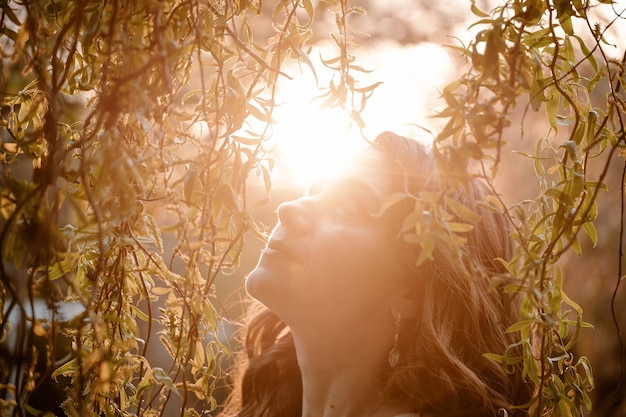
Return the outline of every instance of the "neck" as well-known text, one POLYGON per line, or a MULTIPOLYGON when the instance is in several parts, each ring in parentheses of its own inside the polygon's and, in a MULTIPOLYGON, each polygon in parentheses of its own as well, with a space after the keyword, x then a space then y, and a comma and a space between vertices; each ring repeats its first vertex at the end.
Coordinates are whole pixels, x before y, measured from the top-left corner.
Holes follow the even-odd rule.
POLYGON ((325 337, 300 337, 292 328, 298 361, 302 373, 303 391, 303 417, 373 417, 392 416, 406 411, 407 407, 402 407, 384 395, 384 379, 387 366, 387 357, 389 348, 386 344, 374 339, 370 331, 362 333, 339 331, 334 334, 327 333, 325 337))

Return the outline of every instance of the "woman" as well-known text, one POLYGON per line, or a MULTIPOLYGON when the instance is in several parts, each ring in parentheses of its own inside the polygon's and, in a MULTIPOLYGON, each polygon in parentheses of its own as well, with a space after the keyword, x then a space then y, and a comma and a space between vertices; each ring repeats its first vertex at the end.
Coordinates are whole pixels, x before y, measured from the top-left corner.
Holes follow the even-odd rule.
POLYGON ((415 239, 403 238, 403 221, 415 207, 415 199, 406 198, 391 205, 388 197, 403 192, 415 196, 440 189, 434 157, 419 143, 388 132, 382 134, 345 171, 331 182, 315 185, 309 196, 278 206, 278 222, 254 271, 248 275, 245 286, 250 295, 264 304, 251 314, 245 341, 246 356, 225 414, 243 417, 294 417, 497 416, 504 410, 514 416, 516 405, 523 405, 531 397, 531 388, 523 383, 519 369, 505 369, 482 354, 503 352, 514 340, 504 330, 516 321, 516 296, 492 289, 495 276, 502 280, 504 272, 497 258, 509 259, 511 247, 504 218, 480 205, 486 194, 486 186, 477 180, 471 181, 454 194, 457 201, 479 214, 482 219, 466 236, 464 259, 440 244, 428 260, 417 265, 420 248, 415 239))

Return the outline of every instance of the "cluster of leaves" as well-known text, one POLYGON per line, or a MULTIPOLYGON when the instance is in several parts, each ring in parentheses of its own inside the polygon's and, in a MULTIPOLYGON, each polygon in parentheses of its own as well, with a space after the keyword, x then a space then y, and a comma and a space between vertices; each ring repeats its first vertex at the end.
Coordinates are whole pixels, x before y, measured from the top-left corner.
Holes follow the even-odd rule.
MULTIPOLYGON (((277 81, 285 76, 284 63, 293 58, 309 63, 305 50, 315 14, 311 0, 275 2, 271 17, 262 18, 262 1, 40 0, 0 2, 2 82, 0 169, 0 346, 13 357, 13 365, 2 358, 0 377, 0 414, 37 414, 30 399, 50 373, 56 379, 66 378, 69 386, 63 408, 70 415, 161 415, 169 401, 176 399, 181 415, 197 415, 216 408, 213 392, 225 348, 216 336, 220 318, 212 302, 216 276, 236 269, 246 230, 264 235, 264 228, 250 213, 255 204, 264 204, 265 198, 250 202, 246 182, 255 176, 269 190, 270 176, 263 146, 271 125, 277 81), (165 367, 149 362, 148 352, 157 341, 154 334, 171 357, 165 367), (70 341, 69 357, 61 359, 56 351, 60 338, 70 341), (63 306, 78 305, 82 313, 74 317, 62 317, 63 306), (255 39, 255 32, 264 22, 272 35, 255 39), (36 312, 34 305, 41 300, 47 308, 45 314, 36 312), (252 118, 260 128, 246 128, 252 118)), ((330 0, 324 4, 335 13, 339 33, 334 37, 341 49, 338 58, 329 58, 327 65, 337 64, 340 76, 327 97, 342 104, 358 86, 348 72, 354 63, 347 50, 350 33, 345 17, 352 12, 346 1, 330 0)))
POLYGON ((626 100, 623 89, 626 58, 612 58, 611 53, 615 46, 609 43, 605 36, 612 27, 623 23, 626 16, 610 0, 588 1, 509 0, 501 3, 489 13, 483 12, 472 1, 472 10, 477 19, 474 25, 477 34, 467 46, 454 46, 469 62, 469 71, 443 89, 444 109, 438 114, 448 122, 434 142, 443 172, 452 183, 478 174, 491 182, 497 170, 514 107, 525 99, 527 104, 523 112, 545 110, 550 130, 545 138, 537 140, 536 154, 527 156, 533 160, 539 187, 538 197, 503 209, 515 226, 514 237, 519 244, 514 257, 506 266, 514 283, 507 289, 522 292, 524 299, 520 312, 520 321, 507 331, 519 335, 520 354, 496 353, 489 356, 505 365, 522 362, 525 378, 537 387, 537 392, 528 407, 531 415, 579 416, 592 408, 588 393, 594 385, 590 364, 585 357, 575 358, 571 351, 581 329, 587 325, 582 318, 582 309, 565 294, 558 260, 568 250, 581 254, 580 238, 583 233, 595 244, 598 238, 593 222, 597 214, 597 198, 614 157, 622 153, 625 146, 626 100), (599 92, 606 97, 606 101, 592 102, 599 92), (590 169, 595 160, 600 169, 590 169), (606 15, 606 22, 594 21, 606 15))
MULTIPOLYGON (((270 36, 257 40, 258 23, 268 6, 253 0, 136 0, 41 0, 0 2, 2 85, 0 148, 0 346, 17 362, 13 365, 0 357, 0 412, 37 415, 30 400, 48 374, 69 383, 64 409, 70 415, 161 415, 170 401, 177 400, 181 415, 195 415, 216 408, 213 391, 225 348, 216 335, 220 318, 212 302, 215 277, 236 269, 245 231, 265 232, 250 212, 256 203, 248 195, 247 181, 256 175, 270 189, 269 165, 264 159, 264 142, 270 130, 278 79, 290 77, 284 70, 286 59, 297 59, 312 67, 306 50, 316 12, 311 1, 276 1, 269 15, 270 36), (157 341, 171 355, 167 366, 158 366, 149 360, 148 351, 157 341), (82 313, 74 317, 62 317, 64 305, 78 305, 82 313), (57 351, 61 338, 69 341, 68 357, 61 359, 57 351), (46 306, 46 314, 35 312, 38 300, 46 306)), ((538 388, 534 399, 528 406, 533 415, 581 415, 591 406, 587 392, 594 386, 590 366, 584 356, 576 360, 570 351, 584 323, 581 308, 564 293, 558 260, 568 249, 580 253, 581 231, 595 243, 596 200, 611 162, 624 148, 624 113, 626 105, 622 90, 625 59, 611 59, 604 33, 624 19, 609 0, 507 0, 487 14, 472 3, 478 33, 468 46, 454 47, 469 60, 469 71, 442 91, 446 107, 439 115, 449 121, 434 142, 443 172, 454 183, 477 174, 470 162, 480 161, 479 175, 491 181, 497 170, 505 133, 514 107, 527 97, 527 110, 545 110, 551 131, 531 155, 541 190, 537 198, 509 208, 495 198, 489 202, 493 209, 503 210, 516 226, 517 253, 506 267, 516 283, 508 289, 525 294, 519 322, 508 330, 519 335, 520 356, 495 353, 489 356, 503 364, 523 362, 526 378, 538 388), (592 15, 600 10, 609 11, 607 24, 594 23, 592 15), (566 128, 569 138, 556 144, 557 130, 566 128), (591 162, 600 161, 599 177, 591 178, 591 162), (591 103, 598 91, 604 91, 607 101, 591 103)), ((343 0, 326 0, 323 4, 334 12, 338 32, 332 35, 339 55, 321 60, 337 73, 322 96, 328 105, 344 105, 359 127, 364 125, 359 115, 377 84, 361 87, 353 74, 364 71, 349 52, 353 44, 347 16, 364 12, 343 0)), ((405 219, 407 230, 422 226, 414 241, 422 246, 421 263, 441 244, 462 250, 465 234, 479 218, 469 210, 438 193, 424 193, 417 202, 413 218, 405 219)))
POLYGON ((351 14, 364 15, 366 10, 357 6, 348 6, 347 0, 343 0, 335 6, 339 11, 335 13, 336 25, 339 32, 330 36, 338 48, 339 55, 329 59, 322 59, 323 65, 335 72, 339 76, 330 80, 328 87, 324 93, 318 97, 324 99, 324 106, 333 107, 339 106, 347 110, 351 118, 360 130, 366 126, 361 116, 368 99, 382 82, 378 82, 365 86, 360 86, 358 78, 355 78, 354 73, 365 73, 369 71, 356 63, 356 57, 349 52, 356 46, 352 34, 352 29, 348 23, 347 19, 351 14))

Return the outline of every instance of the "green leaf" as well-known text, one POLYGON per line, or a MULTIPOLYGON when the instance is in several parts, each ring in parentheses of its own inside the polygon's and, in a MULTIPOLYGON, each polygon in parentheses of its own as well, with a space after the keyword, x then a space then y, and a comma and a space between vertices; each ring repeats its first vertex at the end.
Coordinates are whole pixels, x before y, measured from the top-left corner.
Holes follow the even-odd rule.
POLYGON ((504 363, 503 362, 503 356, 498 354, 486 353, 484 353, 483 356, 484 357, 500 364, 504 363))
MULTIPOLYGON (((585 18, 586 18, 586 11, 585 4, 583 4, 583 1, 579 0, 572 0, 571 2, 576 10, 576 11, 580 17, 585 18)), ((588 8, 588 3, 587 6, 588 8)))
POLYGON ((476 0, 472 0, 471 3, 471 10, 473 14, 477 16, 482 18, 486 18, 489 17, 489 14, 480 10, 476 5, 476 0))
POLYGON ((55 263, 51 265, 45 265, 37 268, 37 272, 43 273, 42 279, 47 279, 51 281, 56 280, 64 276, 70 272, 73 268, 73 263, 71 257, 67 257, 61 261, 55 263))
POLYGON ((420 252, 416 264, 418 266, 422 264, 427 260, 432 259, 432 255, 436 246, 436 242, 434 238, 430 236, 423 236, 423 238, 419 240, 420 246, 420 252))
POLYGON ((544 94, 545 85, 543 79, 538 75, 534 81, 530 86, 529 95, 531 107, 535 112, 539 110, 541 106, 544 102, 548 101, 544 94))
POLYGON ((558 130, 557 125, 557 113, 558 107, 560 100, 560 96, 555 88, 550 88, 550 95, 546 104, 546 112, 549 124, 556 131, 558 130))
POLYGON ((500 51, 500 47, 502 44, 500 27, 494 25, 490 32, 489 30, 486 42, 484 56, 484 63, 483 61, 485 75, 498 81, 499 77, 500 65, 499 58, 500 52, 505 53, 505 51, 500 51))
POLYGON ((378 211, 373 214, 375 216, 380 216, 386 213, 389 209, 397 204, 402 201, 404 201, 407 199, 414 198, 410 194, 403 192, 394 193, 386 197, 382 203, 378 211))
POLYGON ((445 196, 444 200, 448 208, 449 208, 462 220, 472 223, 476 223, 481 221, 482 217, 478 214, 466 206, 454 199, 447 196, 445 196))
POLYGON ((172 380, 166 372, 162 368, 158 367, 153 367, 152 372, 154 379, 159 383, 168 388, 177 395, 181 397, 181 395, 177 388, 174 384, 172 380))
POLYGON ((537 142, 535 154, 534 159, 534 169, 537 176, 537 177, 542 178, 546 175, 544 167, 542 158, 543 144, 542 140, 538 140, 537 142))
POLYGON ((513 333, 519 331, 528 329, 532 325, 535 323, 535 319, 527 319, 522 321, 521 321, 514 324, 505 330, 506 333, 513 333))
POLYGON ((377 82, 375 83, 365 87, 359 88, 355 88, 354 91, 360 93, 367 93, 372 91, 382 84, 384 83, 382 82, 377 82))
POLYGON ((474 229, 474 228, 475 227, 470 224, 454 222, 447 222, 446 225, 449 230, 453 232, 461 233, 465 233, 470 231, 474 229))
POLYGON ((58 376, 62 376, 71 377, 77 372, 79 368, 78 366, 78 362, 76 358, 74 358, 67 362, 62 365, 53 371, 52 378, 58 383, 58 376))
POLYGON ((566 34, 573 35, 574 33, 573 25, 571 19, 574 12, 571 6, 571 2, 568 0, 554 0, 554 5, 556 9, 557 13, 557 17, 562 27, 566 34))
POLYGON ((590 222, 585 222, 583 225, 583 229, 587 235, 591 239, 594 249, 597 245, 598 241, 598 237, 596 228, 592 221, 588 221, 590 222))

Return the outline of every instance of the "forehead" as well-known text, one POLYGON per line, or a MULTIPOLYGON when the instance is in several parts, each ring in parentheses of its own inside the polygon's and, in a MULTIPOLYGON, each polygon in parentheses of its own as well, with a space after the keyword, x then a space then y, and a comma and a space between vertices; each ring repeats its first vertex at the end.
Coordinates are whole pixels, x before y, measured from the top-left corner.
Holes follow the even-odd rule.
POLYGON ((312 189, 323 188, 332 185, 353 185, 360 188, 367 187, 382 197, 386 193, 390 192, 391 184, 391 180, 389 174, 389 164, 383 152, 379 149, 373 146, 369 146, 357 150, 340 165, 318 179, 313 185, 312 189))
POLYGON ((378 173, 381 174, 386 170, 387 163, 383 151, 375 146, 370 146, 357 149, 346 162, 344 171, 344 175, 365 175, 378 173))

